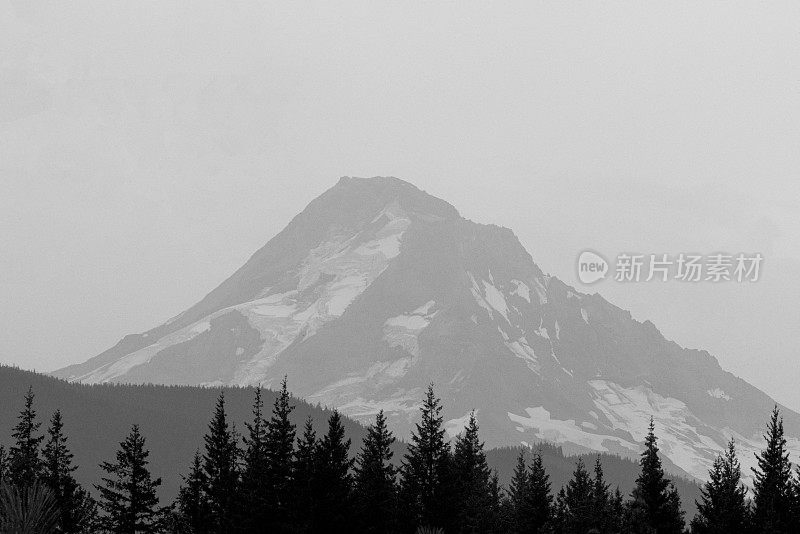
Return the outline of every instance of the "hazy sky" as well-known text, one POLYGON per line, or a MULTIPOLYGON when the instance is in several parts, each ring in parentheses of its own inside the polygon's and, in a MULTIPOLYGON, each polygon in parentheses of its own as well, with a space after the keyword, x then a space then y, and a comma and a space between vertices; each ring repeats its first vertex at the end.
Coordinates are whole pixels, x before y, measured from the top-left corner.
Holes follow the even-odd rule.
POLYGON ((0 3, 0 325, 0 361, 47 371, 94 356, 128 333, 146 330, 191 305, 229 275, 308 203, 343 176, 394 175, 452 203, 469 219, 511 227, 543 269, 574 284, 577 252, 589 247, 605 253, 760 252, 765 256, 762 280, 755 284, 603 283, 582 290, 597 291, 684 346, 707 348, 729 369, 800 411, 800 9, 800 2, 541 3, 395 2, 334 3, 76 2, 41 3, 23 0, 0 3))

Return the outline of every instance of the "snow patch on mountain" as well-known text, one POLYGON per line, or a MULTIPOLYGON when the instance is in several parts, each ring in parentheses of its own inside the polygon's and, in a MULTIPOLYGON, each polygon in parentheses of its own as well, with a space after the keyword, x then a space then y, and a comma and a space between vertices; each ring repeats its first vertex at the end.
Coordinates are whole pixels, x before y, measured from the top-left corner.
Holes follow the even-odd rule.
POLYGON ((525 300, 529 303, 531 302, 530 297, 530 288, 523 282, 512 278, 511 283, 515 285, 514 289, 512 290, 511 294, 519 296, 525 300))
POLYGON ((573 419, 561 420, 553 418, 548 410, 541 406, 525 408, 526 415, 519 415, 509 412, 507 414, 509 419, 516 424, 519 432, 533 431, 533 435, 539 439, 556 443, 563 443, 567 442, 577 444, 592 450, 607 452, 611 449, 606 446, 607 441, 615 442, 632 451, 636 451, 639 447, 636 444, 611 435, 604 435, 587 432, 573 419))
MULTIPOLYGON (((446 431, 451 439, 454 438, 464 431, 465 428, 469 421, 470 416, 472 412, 468 412, 460 417, 451 419, 443 423, 446 431)), ((477 417, 477 411, 476 414, 477 417)))
POLYGON ((731 397, 724 392, 721 388, 715 388, 707 390, 707 394, 713 398, 726 400, 727 401, 731 400, 731 397))
POLYGON ((647 387, 641 386, 626 388, 608 380, 589 380, 589 384, 595 392, 594 404, 609 422, 613 429, 622 431, 631 436, 635 442, 642 443, 647 434, 650 416, 658 429, 659 445, 664 454, 681 469, 696 476, 701 476, 707 471, 716 455, 722 450, 724 443, 719 443, 709 435, 711 429, 706 427, 688 408, 685 403, 675 398, 662 396, 647 387))
POLYGON ((428 326, 431 320, 436 314, 436 312, 431 313, 430 309, 434 306, 435 302, 431 300, 421 306, 410 313, 389 318, 384 322, 384 339, 390 347, 399 347, 415 357, 419 356, 418 334, 428 326))

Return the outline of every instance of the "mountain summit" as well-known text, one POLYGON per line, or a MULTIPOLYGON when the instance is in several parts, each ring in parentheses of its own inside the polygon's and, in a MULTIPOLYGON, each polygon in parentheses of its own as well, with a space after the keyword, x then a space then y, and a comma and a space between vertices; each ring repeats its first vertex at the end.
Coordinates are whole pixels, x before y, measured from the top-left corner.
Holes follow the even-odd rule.
MULTIPOLYGON (((400 437, 409 435, 425 387, 432 382, 443 399, 448 432, 457 435, 474 408, 488 445, 513 445, 548 440, 575 451, 609 451, 625 456, 637 455, 651 416, 655 419, 662 451, 674 470, 704 479, 714 457, 733 436, 745 467, 755 462, 751 452, 760 449, 762 425, 775 402, 767 395, 724 370, 708 352, 686 349, 664 338, 651 322, 642 323, 596 294, 584 294, 542 271, 509 229, 467 221, 450 205, 397 178, 344 178, 312 202, 235 273, 194 306, 152 330, 124 337, 117 345, 86 362, 56 371, 55 376, 86 383, 115 382, 174 384, 277 386, 285 374, 295 395, 338 408, 348 416, 367 421, 382 408, 400 437)), ((790 449, 800 451, 800 415, 783 408, 790 449)))

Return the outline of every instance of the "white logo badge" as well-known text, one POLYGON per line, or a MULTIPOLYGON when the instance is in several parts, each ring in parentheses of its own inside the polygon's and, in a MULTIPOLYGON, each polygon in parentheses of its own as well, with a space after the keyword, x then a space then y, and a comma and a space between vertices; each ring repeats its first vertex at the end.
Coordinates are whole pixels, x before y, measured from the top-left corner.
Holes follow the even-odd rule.
POLYGON ((609 264, 602 256, 592 251, 586 250, 579 255, 577 265, 578 273, 578 277, 581 282, 585 284, 591 284, 605 278, 609 270, 609 264))

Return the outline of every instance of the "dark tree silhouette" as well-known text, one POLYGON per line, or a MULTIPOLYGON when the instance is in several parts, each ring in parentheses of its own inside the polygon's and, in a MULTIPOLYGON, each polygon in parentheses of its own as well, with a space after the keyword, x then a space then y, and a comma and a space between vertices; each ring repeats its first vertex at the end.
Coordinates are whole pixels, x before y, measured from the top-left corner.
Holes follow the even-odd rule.
POLYGON ((456 532, 468 533, 491 532, 494 527, 491 516, 492 504, 492 498, 490 490, 490 482, 491 472, 487 464, 483 443, 479 440, 478 425, 473 411, 470 415, 464 431, 457 437, 452 458, 451 471, 455 498, 460 504, 456 518, 456 532))
POLYGON ((593 482, 582 460, 576 461, 576 467, 572 478, 564 488, 563 501, 559 506, 563 511, 562 521, 560 525, 560 532, 567 534, 583 534, 598 526, 595 516, 594 495, 595 490, 593 482))
POLYGON ((758 465, 753 469, 754 479, 753 518, 758 532, 779 534, 792 532, 792 480, 791 465, 784 435, 783 421, 776 405, 772 412, 765 437, 766 447, 760 454, 756 454, 758 465))
POLYGON ((188 531, 194 534, 204 534, 209 532, 208 503, 205 493, 207 486, 207 478, 203 469, 203 461, 199 451, 195 453, 189 474, 182 478, 184 482, 179 491, 177 502, 177 507, 181 517, 182 523, 188 526, 188 531))
POLYGON ((13 430, 12 436, 15 441, 9 450, 8 469, 8 477, 11 483, 21 487, 31 485, 39 479, 42 469, 40 454, 40 445, 45 436, 36 434, 42 424, 36 420, 36 412, 33 407, 34 397, 33 391, 30 386, 25 396, 25 405, 18 417, 18 422, 13 430))
POLYGON ((0 445, 0 487, 5 482, 7 478, 8 460, 6 451, 4 446, 0 445))
POLYGON ((640 458, 641 472, 637 479, 628 507, 628 519, 629 527, 635 532, 648 532, 647 528, 656 534, 682 534, 684 527, 683 512, 681 508, 679 495, 673 484, 665 477, 658 451, 654 422, 651 417, 648 434, 645 441, 645 449, 640 458))
POLYGON ((267 425, 267 432, 265 438, 267 467, 266 492, 268 501, 269 519, 267 525, 271 525, 272 532, 284 532, 288 530, 290 517, 290 494, 292 469, 292 462, 296 432, 296 428, 289 418, 294 408, 290 403, 290 395, 287 388, 287 380, 285 376, 281 385, 281 391, 275 400, 271 417, 267 425))
POLYGON ((382 410, 376 416, 375 423, 369 427, 356 463, 355 476, 355 499, 356 511, 360 519, 362 532, 376 534, 389 533, 394 530, 397 494, 396 480, 397 470, 391 463, 393 452, 391 448, 396 439, 388 429, 386 419, 382 410))
POLYGON ((750 527, 749 522, 750 511, 746 496, 747 491, 741 480, 741 471, 739 462, 737 458, 734 441, 731 440, 725 453, 717 457, 709 473, 709 480, 703 485, 701 500, 696 502, 698 513, 691 522, 691 530, 693 534, 724 534, 732 532, 748 533, 750 527))
POLYGON ((267 453, 267 424, 263 415, 262 388, 256 387, 255 394, 252 423, 244 423, 248 431, 244 438, 244 462, 242 470, 240 491, 241 499, 239 510, 239 523, 241 528, 246 531, 253 530, 258 526, 264 527, 271 519, 272 512, 268 487, 270 482, 267 453))
POLYGON ((100 467, 109 475, 102 478, 103 485, 95 485, 100 495, 99 506, 104 512, 99 521, 101 528, 116 534, 144 534, 161 532, 169 507, 159 507, 157 489, 161 482, 160 478, 153 479, 147 467, 149 452, 145 446, 145 438, 141 435, 138 425, 133 425, 129 435, 120 443, 120 447, 116 454, 116 462, 103 462, 100 467))
POLYGON ((346 439, 340 413, 335 410, 328 420, 328 431, 318 443, 316 453, 316 464, 313 480, 315 508, 314 513, 314 532, 342 532, 352 527, 354 520, 352 501, 352 476, 350 472, 355 461, 349 458, 350 439, 346 439))
POLYGON ((43 471, 42 478, 44 482, 50 489, 59 512, 58 526, 59 532, 67 534, 83 532, 88 528, 94 518, 95 510, 95 504, 88 494, 77 482, 74 476, 77 466, 73 464, 73 455, 67 446, 67 438, 63 431, 63 424, 60 410, 56 410, 51 419, 47 434, 48 438, 43 449, 43 471))
POLYGON ((205 443, 204 468, 207 484, 206 494, 208 499, 209 525, 210 530, 216 533, 223 534, 235 531, 236 510, 238 499, 239 470, 238 465, 240 453, 237 442, 237 436, 234 428, 228 424, 225 408, 224 392, 219 396, 213 417, 209 425, 209 430, 204 439, 205 443))
POLYGON ((403 505, 405 509, 404 518, 414 530, 417 526, 444 527, 449 525, 450 517, 448 488, 450 456, 450 446, 444 438, 445 432, 443 425, 442 409, 440 401, 434 394, 433 385, 429 385, 421 409, 421 422, 416 424, 401 470, 401 486, 403 505))
POLYGON ((305 423, 303 434, 298 440, 293 462, 293 475, 291 485, 291 493, 293 505, 293 522, 298 532, 310 532, 312 515, 315 509, 315 493, 314 495, 318 444, 311 417, 308 417, 305 423))

